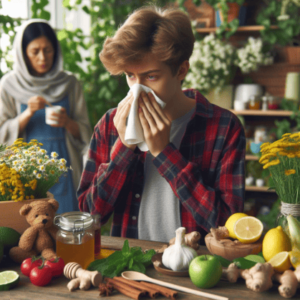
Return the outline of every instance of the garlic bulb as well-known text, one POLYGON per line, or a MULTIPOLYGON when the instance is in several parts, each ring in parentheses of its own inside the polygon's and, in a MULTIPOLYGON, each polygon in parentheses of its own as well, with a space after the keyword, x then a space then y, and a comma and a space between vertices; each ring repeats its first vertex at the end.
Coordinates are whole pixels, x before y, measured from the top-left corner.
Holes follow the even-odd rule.
POLYGON ((184 227, 180 227, 175 231, 176 235, 175 243, 164 250, 162 257, 162 262, 164 266, 171 269, 175 271, 187 270, 192 259, 197 256, 197 252, 193 249, 185 244, 185 238, 184 238, 186 230, 184 227))

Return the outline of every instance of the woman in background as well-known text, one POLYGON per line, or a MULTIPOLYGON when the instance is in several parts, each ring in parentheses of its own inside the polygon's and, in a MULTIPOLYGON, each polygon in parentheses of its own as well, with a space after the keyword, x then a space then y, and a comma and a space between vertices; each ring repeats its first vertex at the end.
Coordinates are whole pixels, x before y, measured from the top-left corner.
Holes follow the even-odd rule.
POLYGON ((46 21, 41 19, 32 19, 23 24, 17 34, 14 42, 15 60, 13 69, 2 78, 0 84, 0 143, 10 145, 18 138, 23 137, 26 142, 36 139, 43 144, 42 148, 46 150, 50 156, 52 152, 57 152, 60 158, 66 158, 68 166, 72 167, 73 171, 69 170, 66 177, 62 176, 57 184, 50 189, 59 204, 58 213, 78 210, 78 204, 76 193, 83 166, 83 155, 87 148, 91 137, 91 130, 85 102, 80 84, 74 75, 63 70, 63 60, 58 40, 54 31, 46 21), (57 124, 49 125, 45 123, 45 108, 48 104, 63 106, 61 113, 54 114, 53 118, 57 119, 57 124))

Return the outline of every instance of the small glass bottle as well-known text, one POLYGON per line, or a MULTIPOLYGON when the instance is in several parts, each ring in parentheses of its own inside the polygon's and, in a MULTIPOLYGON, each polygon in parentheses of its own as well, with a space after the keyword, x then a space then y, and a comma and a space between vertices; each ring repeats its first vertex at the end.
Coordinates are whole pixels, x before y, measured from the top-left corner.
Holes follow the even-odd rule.
POLYGON ((94 214, 96 215, 92 215, 93 221, 94 234, 95 238, 94 253, 94 259, 100 259, 101 243, 101 215, 99 214, 94 214))
POLYGON ((86 269, 91 262, 94 261, 94 248, 95 240, 94 235, 93 220, 92 216, 88 213, 82 212, 69 212, 56 216, 54 220, 59 229, 56 235, 56 254, 64 260, 65 264, 71 262, 75 262, 81 265, 83 269, 86 269))

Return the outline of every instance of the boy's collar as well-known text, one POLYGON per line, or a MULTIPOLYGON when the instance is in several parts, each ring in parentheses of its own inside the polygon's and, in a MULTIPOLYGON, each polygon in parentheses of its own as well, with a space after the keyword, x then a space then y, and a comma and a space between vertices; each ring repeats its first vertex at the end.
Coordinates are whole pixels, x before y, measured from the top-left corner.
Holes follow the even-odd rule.
POLYGON ((203 117, 212 117, 213 115, 213 109, 212 105, 200 92, 195 89, 187 89, 183 91, 186 96, 190 98, 192 98, 196 100, 196 109, 195 114, 196 114, 203 117))

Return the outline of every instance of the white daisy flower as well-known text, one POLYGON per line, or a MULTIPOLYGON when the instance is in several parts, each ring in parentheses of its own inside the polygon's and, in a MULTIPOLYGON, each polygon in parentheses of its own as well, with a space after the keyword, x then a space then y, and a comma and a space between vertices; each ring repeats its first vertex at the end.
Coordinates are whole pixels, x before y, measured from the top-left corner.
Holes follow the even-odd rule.
POLYGON ((43 172, 45 171, 45 167, 46 166, 42 165, 40 167, 39 165, 39 170, 43 172))
POLYGON ((42 174, 38 173, 36 176, 37 180, 38 179, 42 178, 42 174))
POLYGON ((55 152, 51 152, 51 157, 53 158, 57 158, 58 156, 59 155, 55 152))

